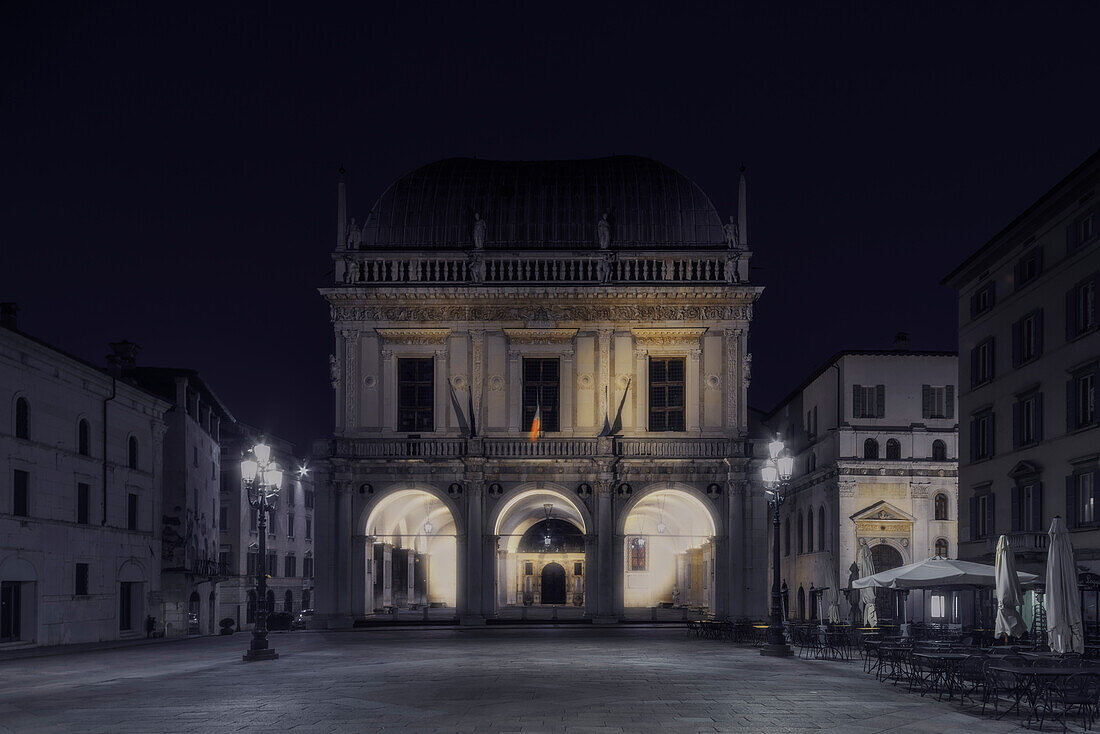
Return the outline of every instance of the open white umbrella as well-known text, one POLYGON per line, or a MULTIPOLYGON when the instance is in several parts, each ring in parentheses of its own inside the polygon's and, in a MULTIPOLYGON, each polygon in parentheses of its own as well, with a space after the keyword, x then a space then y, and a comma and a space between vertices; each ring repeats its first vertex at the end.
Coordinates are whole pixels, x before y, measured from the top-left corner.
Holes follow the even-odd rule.
POLYGON ((995 636, 1007 635, 1015 637, 1022 636, 1027 629, 1017 609, 1022 604, 1023 595, 1018 574, 1016 570, 1015 557, 1006 535, 1001 535, 997 544, 995 560, 996 594, 998 601, 998 609, 995 630, 995 636))
MULTIPOLYGON (((874 574, 869 576, 865 575, 852 583, 853 588, 928 589, 956 587, 996 587, 996 570, 995 566, 958 560, 935 557, 874 574)), ((1021 584, 1030 584, 1038 579, 1037 575, 1024 572, 1017 572, 1017 576, 1021 584)))
POLYGON ((836 565, 837 560, 834 554, 828 567, 828 582, 830 587, 825 593, 825 619, 829 622, 835 624, 839 624, 841 620, 839 599, 840 597, 840 588, 838 572, 836 565))
POLYGON ((1084 653, 1083 626, 1077 576, 1073 552, 1065 523, 1060 516, 1055 516, 1049 530, 1050 540, 1047 559, 1045 603, 1050 650, 1061 653, 1070 652, 1084 653))
MULTIPOLYGON (((875 604, 875 594, 874 587, 869 586, 860 590, 860 596, 864 605, 863 612, 863 622, 866 627, 877 627, 878 620, 875 604)), ((867 545, 863 545, 860 550, 859 559, 859 570, 863 578, 874 575, 874 565, 870 549, 867 545)), ((858 581, 852 585, 857 586, 858 581)))

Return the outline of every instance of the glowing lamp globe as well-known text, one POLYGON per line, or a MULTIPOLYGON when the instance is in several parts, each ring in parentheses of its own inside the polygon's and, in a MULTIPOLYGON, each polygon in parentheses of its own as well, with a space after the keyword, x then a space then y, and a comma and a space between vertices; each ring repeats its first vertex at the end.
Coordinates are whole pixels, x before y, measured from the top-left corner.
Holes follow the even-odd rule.
POLYGON ((241 461, 241 472, 242 478, 246 481, 253 481, 256 477, 258 470, 258 462, 252 459, 245 459, 241 461))
POLYGON ((263 484, 273 487, 278 487, 281 485, 283 472, 276 466, 271 467, 264 472, 263 484))
POLYGON ((265 464, 269 461, 271 452, 271 447, 265 443, 261 442, 253 446, 253 452, 257 460, 261 464, 265 464))
POLYGON ((789 480, 793 474, 793 469, 794 459, 790 456, 782 456, 777 459, 778 474, 783 481, 789 480))
POLYGON ((778 438, 768 443, 769 458, 773 460, 777 459, 785 444, 778 438))
POLYGON ((761 478, 765 485, 773 485, 778 483, 779 479, 778 469, 775 462, 769 459, 769 460, 765 462, 761 469, 761 478))

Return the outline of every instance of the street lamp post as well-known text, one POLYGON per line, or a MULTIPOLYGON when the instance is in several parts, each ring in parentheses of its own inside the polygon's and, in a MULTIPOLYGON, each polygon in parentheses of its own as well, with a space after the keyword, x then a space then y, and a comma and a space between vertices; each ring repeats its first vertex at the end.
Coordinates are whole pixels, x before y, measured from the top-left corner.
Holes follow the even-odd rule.
POLYGON ((772 511, 773 537, 772 547, 773 557, 773 572, 771 596, 771 616, 765 645, 761 649, 761 654, 767 656, 791 656, 792 651, 784 636, 781 593, 780 552, 780 507, 785 499, 785 491, 793 472, 793 458, 785 453, 783 442, 777 438, 768 444, 769 457, 760 471, 765 486, 769 507, 772 511))
POLYGON ((266 540, 267 514, 272 508, 282 480, 282 472, 271 458, 271 447, 261 440, 252 449, 241 462, 241 474, 246 486, 247 497, 251 507, 257 510, 258 518, 257 598, 255 623, 249 649, 242 658, 247 661, 270 660, 278 659, 278 654, 269 646, 267 625, 266 540))

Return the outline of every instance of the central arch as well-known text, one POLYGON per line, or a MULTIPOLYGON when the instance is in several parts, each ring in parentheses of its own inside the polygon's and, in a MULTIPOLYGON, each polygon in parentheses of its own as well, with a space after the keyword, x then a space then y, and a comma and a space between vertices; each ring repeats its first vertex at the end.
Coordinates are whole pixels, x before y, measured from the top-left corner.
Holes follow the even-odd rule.
POLYGON ((495 566, 495 606, 498 612, 513 609, 542 606, 571 606, 583 609, 585 598, 585 580, 588 568, 585 536, 591 526, 591 519, 586 507, 563 488, 545 485, 517 488, 504 497, 490 517, 490 524, 497 539, 495 566))
POLYGON ((715 574, 717 523, 709 504, 694 492, 687 489, 671 486, 645 492, 626 508, 622 526, 623 545, 623 601, 624 613, 630 608, 690 608, 712 613, 716 605, 715 574))
POLYGON ((447 503, 433 493, 422 489, 404 489, 389 492, 373 505, 365 523, 367 566, 366 613, 399 613, 403 610, 417 611, 425 607, 454 609, 457 604, 457 528, 454 515, 447 503))

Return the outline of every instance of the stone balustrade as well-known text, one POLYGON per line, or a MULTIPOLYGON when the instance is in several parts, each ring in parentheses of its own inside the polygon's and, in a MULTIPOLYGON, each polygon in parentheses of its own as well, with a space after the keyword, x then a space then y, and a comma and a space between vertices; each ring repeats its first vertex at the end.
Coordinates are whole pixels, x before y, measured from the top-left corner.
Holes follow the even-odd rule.
POLYGON ((739 445, 723 438, 621 438, 616 441, 616 455, 625 458, 698 458, 719 459, 734 456, 733 451, 740 455, 739 445))
MULTIPOLYGON (((464 438, 347 438, 334 440, 334 455, 361 459, 451 459, 474 455, 473 442, 464 438)), ((634 438, 616 437, 611 441, 612 455, 622 458, 721 459, 743 455, 743 448, 740 442, 722 438, 674 437, 644 437, 634 438)), ((600 455, 598 438, 592 437, 545 437, 533 442, 525 437, 487 437, 475 440, 483 449, 483 456, 490 459, 560 458, 569 459, 593 458, 600 455)))
POLYGON ((493 252, 475 251, 467 253, 387 252, 344 251, 336 254, 335 275, 336 283, 381 286, 398 283, 428 285, 463 283, 478 284, 583 284, 619 283, 626 284, 719 283, 744 282, 747 278, 750 251, 720 251, 675 253, 605 252, 493 252))

